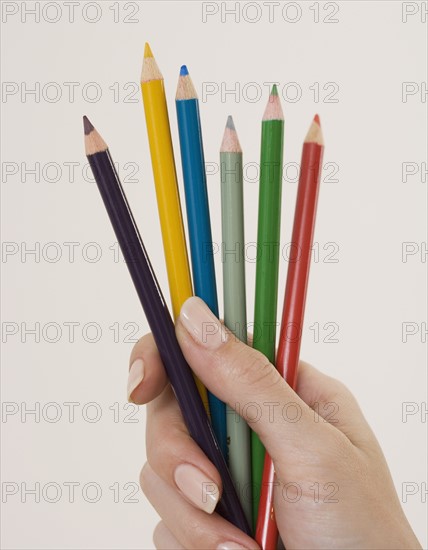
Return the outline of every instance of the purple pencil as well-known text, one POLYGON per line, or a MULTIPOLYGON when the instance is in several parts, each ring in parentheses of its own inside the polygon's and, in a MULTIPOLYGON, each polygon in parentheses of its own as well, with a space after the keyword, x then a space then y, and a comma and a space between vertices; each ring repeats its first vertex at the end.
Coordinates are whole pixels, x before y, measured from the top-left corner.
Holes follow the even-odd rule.
POLYGON ((250 536, 250 530, 223 456, 221 452, 197 389, 191 370, 184 357, 177 341, 173 322, 129 206, 109 151, 107 145, 86 117, 84 117, 85 147, 88 160, 111 222, 148 321, 169 379, 180 407, 185 422, 191 436, 216 467, 221 476, 223 484, 223 495, 217 506, 219 514, 250 536))

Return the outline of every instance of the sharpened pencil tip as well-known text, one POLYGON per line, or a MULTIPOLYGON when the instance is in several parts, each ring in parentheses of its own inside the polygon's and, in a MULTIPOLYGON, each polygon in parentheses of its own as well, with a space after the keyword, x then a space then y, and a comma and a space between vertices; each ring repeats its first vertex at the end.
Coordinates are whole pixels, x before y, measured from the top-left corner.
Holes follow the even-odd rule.
POLYGON ((94 129, 94 127, 87 117, 86 115, 84 116, 83 116, 84 134, 87 135, 91 133, 94 129))
POLYGON ((227 121, 220 149, 220 153, 243 153, 240 145, 239 140, 233 120, 232 116, 228 115, 227 121))
POLYGON ((308 132, 304 141, 306 143, 315 143, 323 147, 324 143, 322 131, 320 124, 320 120, 318 115, 315 115, 308 132))
POLYGON ((232 116, 230 114, 227 119, 226 128, 229 128, 231 130, 236 131, 232 116))
POLYGON ((176 94, 176 101, 188 100, 193 99, 197 100, 198 97, 186 65, 182 65, 180 71, 180 75, 178 79, 176 94))
POLYGON ((284 120, 284 117, 281 105, 280 98, 278 94, 277 86, 274 84, 271 91, 263 116, 262 121, 275 120, 284 120))
POLYGON ((91 155, 108 149, 107 145, 89 120, 86 116, 83 117, 84 129, 84 138, 86 154, 91 155))
POLYGON ((146 41, 145 45, 144 54, 144 58, 150 57, 154 57, 151 49, 149 44, 146 41))
POLYGON ((144 84, 151 81, 156 80, 164 80, 154 57, 151 49, 148 43, 145 44, 143 63, 141 75, 141 83, 144 84))

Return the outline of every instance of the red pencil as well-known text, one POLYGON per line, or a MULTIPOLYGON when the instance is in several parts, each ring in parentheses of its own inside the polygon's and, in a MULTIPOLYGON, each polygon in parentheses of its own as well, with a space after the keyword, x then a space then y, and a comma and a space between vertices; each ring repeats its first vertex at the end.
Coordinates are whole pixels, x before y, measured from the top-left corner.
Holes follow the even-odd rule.
MULTIPOLYGON (((304 142, 303 147, 300 173, 287 278, 276 367, 290 386, 294 389, 296 384, 302 330, 303 326, 305 305, 315 222, 321 169, 324 145, 319 118, 316 114, 304 142)), ((256 540, 263 550, 276 550, 278 532, 274 515, 273 504, 273 493, 274 469, 270 456, 266 453, 265 457, 258 517, 256 527, 256 540)))

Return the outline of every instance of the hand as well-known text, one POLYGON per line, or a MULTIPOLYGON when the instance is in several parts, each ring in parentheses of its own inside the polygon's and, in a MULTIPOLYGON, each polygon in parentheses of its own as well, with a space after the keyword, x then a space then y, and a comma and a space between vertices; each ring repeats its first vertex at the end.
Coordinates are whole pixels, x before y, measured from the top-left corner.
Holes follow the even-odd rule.
MULTIPOLYGON (((350 392, 339 382, 322 374, 308 364, 300 363, 296 394, 262 354, 240 342, 222 326, 200 299, 191 298, 184 304, 176 324, 177 339, 191 368, 211 392, 240 412, 260 438, 273 460, 278 482, 275 488, 275 513, 280 535, 287 549, 408 549, 421 548, 402 510, 384 457, 377 441, 350 392), (259 404, 256 423, 254 407, 244 407, 251 402, 259 404)), ((160 549, 217 549, 258 548, 254 541, 213 511, 221 493, 221 480, 215 468, 187 433, 177 402, 169 385, 152 336, 147 334, 136 345, 131 355, 128 393, 130 400, 139 404, 148 403, 146 440, 148 461, 141 471, 141 485, 145 494, 162 518, 154 533, 155 546, 160 549), (203 487, 213 483, 219 488, 217 492, 204 493, 203 487)))

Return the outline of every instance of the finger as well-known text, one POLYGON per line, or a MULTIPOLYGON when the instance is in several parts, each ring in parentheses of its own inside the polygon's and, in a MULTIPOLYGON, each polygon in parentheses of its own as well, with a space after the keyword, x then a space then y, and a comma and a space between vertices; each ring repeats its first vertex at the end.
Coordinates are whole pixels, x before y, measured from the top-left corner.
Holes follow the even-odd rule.
POLYGON ((152 400, 162 392, 167 383, 167 378, 160 356, 153 338, 152 334, 145 334, 135 345, 131 353, 127 388, 128 400, 137 404, 144 404, 152 400))
POLYGON ((185 549, 211 549, 224 550, 257 548, 257 544, 241 531, 217 514, 208 515, 192 506, 186 501, 172 488, 153 471, 147 463, 143 468, 140 477, 141 486, 144 493, 154 507, 173 536, 185 549))
POLYGON ((153 541, 155 545, 157 550, 185 550, 183 546, 178 542, 169 529, 168 529, 163 521, 160 521, 157 525, 154 531, 153 536, 153 541))
POLYGON ((329 424, 314 421, 314 413, 306 403, 298 397, 263 354, 244 344, 226 331, 219 321, 199 298, 192 297, 188 299, 183 305, 176 327, 177 338, 188 363, 202 381, 218 398, 227 403, 246 419, 250 426, 258 435, 274 460, 283 457, 285 452, 297 457, 304 448, 306 452, 315 452, 321 443, 325 442, 327 437, 335 432, 343 436, 329 424))
POLYGON ((322 373, 308 363, 300 362, 296 390, 299 396, 323 419, 345 434, 350 441, 358 447, 373 443, 376 439, 361 410, 355 398, 345 385, 339 381, 322 373))
POLYGON ((148 463, 157 475, 177 491, 193 505, 210 514, 214 511, 221 494, 221 479, 216 469, 191 437, 186 428, 177 402, 170 386, 167 386, 160 396, 150 403, 147 410, 146 445, 148 463))

